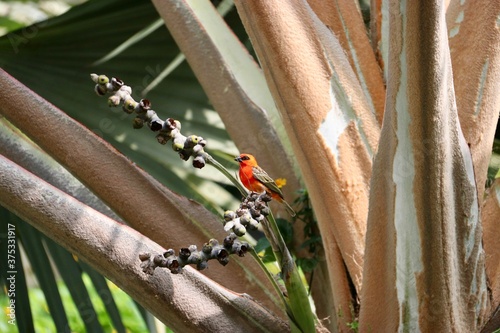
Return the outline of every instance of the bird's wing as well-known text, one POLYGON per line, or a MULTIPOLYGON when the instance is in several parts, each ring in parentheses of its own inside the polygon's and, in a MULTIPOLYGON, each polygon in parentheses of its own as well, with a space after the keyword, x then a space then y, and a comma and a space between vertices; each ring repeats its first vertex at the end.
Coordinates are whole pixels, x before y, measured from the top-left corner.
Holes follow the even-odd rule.
POLYGON ((282 198, 283 198, 283 194, 280 189, 277 185, 275 181, 261 168, 257 166, 253 167, 253 177, 264 185, 271 191, 276 193, 282 198))

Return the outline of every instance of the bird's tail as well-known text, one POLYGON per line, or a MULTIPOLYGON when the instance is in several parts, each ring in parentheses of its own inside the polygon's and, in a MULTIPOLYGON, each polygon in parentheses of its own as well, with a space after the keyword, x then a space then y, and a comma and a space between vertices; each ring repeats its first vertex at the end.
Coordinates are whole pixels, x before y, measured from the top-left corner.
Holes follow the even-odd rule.
POLYGON ((296 214, 293 208, 284 200, 282 200, 282 203, 285 205, 286 209, 288 212, 292 217, 296 216, 296 214))
POLYGON ((296 212, 294 210, 284 199, 281 193, 274 192, 270 191, 266 191, 268 195, 269 195, 274 199, 285 206, 287 211, 292 217, 296 216, 296 212))

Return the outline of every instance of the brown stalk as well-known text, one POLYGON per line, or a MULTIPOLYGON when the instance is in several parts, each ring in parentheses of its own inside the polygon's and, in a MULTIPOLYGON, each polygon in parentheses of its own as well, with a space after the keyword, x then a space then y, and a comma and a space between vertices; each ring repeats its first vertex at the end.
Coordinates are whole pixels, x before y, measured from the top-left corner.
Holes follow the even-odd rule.
POLYGON ((456 100, 460 123, 465 138, 471 150, 474 163, 476 182, 479 195, 481 198, 485 188, 486 178, 496 126, 499 119, 500 101, 499 79, 500 75, 500 31, 498 21, 500 14, 500 1, 493 1, 481 0, 471 2, 451 1, 446 14, 455 90, 457 96, 456 100))
POLYGON ((320 20, 332 31, 338 39, 347 56, 352 69, 356 74, 358 80, 366 85, 366 90, 365 95, 369 103, 377 117, 379 124, 382 124, 384 110, 385 96, 385 88, 381 70, 379 65, 376 60, 375 54, 370 45, 370 41, 362 18, 358 3, 354 1, 341 1, 307 0, 311 7, 320 20))
POLYGON ((491 328, 495 328, 491 323, 496 321, 496 329, 500 326, 500 241, 500 178, 497 178, 492 186, 488 190, 483 205, 481 218, 483 225, 483 246, 486 254, 485 258, 486 272, 491 293, 491 314, 495 314, 496 318, 492 318, 488 324, 492 325, 491 328))

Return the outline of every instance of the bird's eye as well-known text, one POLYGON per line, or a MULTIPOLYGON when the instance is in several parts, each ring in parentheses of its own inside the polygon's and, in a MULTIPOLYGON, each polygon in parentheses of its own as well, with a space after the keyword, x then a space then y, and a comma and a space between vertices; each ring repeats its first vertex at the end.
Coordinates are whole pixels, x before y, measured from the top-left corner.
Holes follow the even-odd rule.
POLYGON ((242 160, 248 160, 251 159, 247 156, 244 156, 243 155, 242 160))

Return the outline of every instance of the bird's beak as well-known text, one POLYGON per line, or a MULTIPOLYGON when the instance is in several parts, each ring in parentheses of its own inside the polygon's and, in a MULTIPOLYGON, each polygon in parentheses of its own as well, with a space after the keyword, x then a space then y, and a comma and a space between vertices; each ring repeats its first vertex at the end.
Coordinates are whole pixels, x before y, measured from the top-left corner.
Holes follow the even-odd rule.
POLYGON ((242 162, 242 161, 241 157, 236 157, 234 160, 238 162, 242 162))

